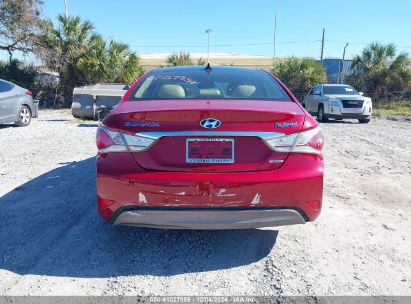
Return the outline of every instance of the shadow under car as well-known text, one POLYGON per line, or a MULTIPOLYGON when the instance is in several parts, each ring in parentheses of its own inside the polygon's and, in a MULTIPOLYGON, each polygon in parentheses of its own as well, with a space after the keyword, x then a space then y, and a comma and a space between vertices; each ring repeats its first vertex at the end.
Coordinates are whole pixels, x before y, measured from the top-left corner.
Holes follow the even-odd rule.
POLYGON ((1 247, 0 268, 9 271, 23 275, 28 274, 56 276, 89 277, 108 277, 118 275, 151 275, 160 276, 225 269, 250 264, 263 258, 273 249, 279 231, 266 230, 189 231, 185 230, 162 230, 116 226, 104 223, 97 214, 95 199, 95 157, 81 161, 64 164, 17 187, 0 198, 0 241, 1 247))

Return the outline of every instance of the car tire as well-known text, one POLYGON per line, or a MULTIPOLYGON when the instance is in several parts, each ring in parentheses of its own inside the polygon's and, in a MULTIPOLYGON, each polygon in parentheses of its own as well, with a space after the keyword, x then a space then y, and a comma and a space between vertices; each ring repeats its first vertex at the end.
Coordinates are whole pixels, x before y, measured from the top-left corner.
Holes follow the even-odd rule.
POLYGON ((321 122, 327 122, 328 120, 328 119, 326 116, 325 118, 324 109, 323 105, 319 105, 317 113, 317 120, 321 122))
POLYGON ((24 127, 29 125, 31 121, 32 115, 30 109, 26 106, 24 105, 20 108, 18 120, 19 121, 15 122, 16 126, 20 127, 24 127))
POLYGON ((370 121, 370 119, 359 119, 359 123, 364 124, 371 122, 370 121))

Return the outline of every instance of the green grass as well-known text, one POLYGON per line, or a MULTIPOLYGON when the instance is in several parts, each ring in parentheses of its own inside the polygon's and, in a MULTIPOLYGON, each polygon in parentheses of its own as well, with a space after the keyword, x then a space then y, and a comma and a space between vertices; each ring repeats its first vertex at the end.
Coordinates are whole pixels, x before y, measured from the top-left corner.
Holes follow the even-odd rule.
POLYGON ((376 102, 374 105, 373 110, 373 114, 378 116, 379 115, 410 115, 411 117, 411 100, 403 100, 401 101, 397 101, 386 104, 382 102, 376 102))

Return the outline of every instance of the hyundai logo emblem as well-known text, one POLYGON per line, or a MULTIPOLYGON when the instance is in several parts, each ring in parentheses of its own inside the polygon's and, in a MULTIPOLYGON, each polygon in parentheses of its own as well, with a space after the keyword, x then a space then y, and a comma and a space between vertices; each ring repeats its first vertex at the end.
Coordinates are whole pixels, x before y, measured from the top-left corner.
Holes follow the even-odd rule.
POLYGON ((219 128, 217 127, 221 126, 221 121, 217 120, 219 119, 211 118, 205 118, 207 119, 203 119, 200 123, 200 125, 204 128, 210 129, 215 128, 219 128))

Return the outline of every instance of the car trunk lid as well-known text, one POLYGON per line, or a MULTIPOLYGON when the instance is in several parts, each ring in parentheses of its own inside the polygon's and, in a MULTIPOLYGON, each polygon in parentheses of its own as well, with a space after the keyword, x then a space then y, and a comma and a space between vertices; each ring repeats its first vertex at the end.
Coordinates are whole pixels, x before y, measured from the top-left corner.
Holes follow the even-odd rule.
POLYGON ((113 112, 118 130, 131 134, 138 134, 158 139, 150 148, 145 151, 132 153, 135 160, 140 166, 148 170, 163 171, 210 172, 230 172, 270 170, 279 167, 286 160, 288 153, 273 151, 262 139, 285 134, 300 132, 304 123, 305 113, 297 103, 279 101, 227 100, 162 100, 125 102, 119 105, 113 112), (202 126, 201 122, 208 119, 214 119, 220 121, 221 125, 215 128, 206 128, 202 126))

